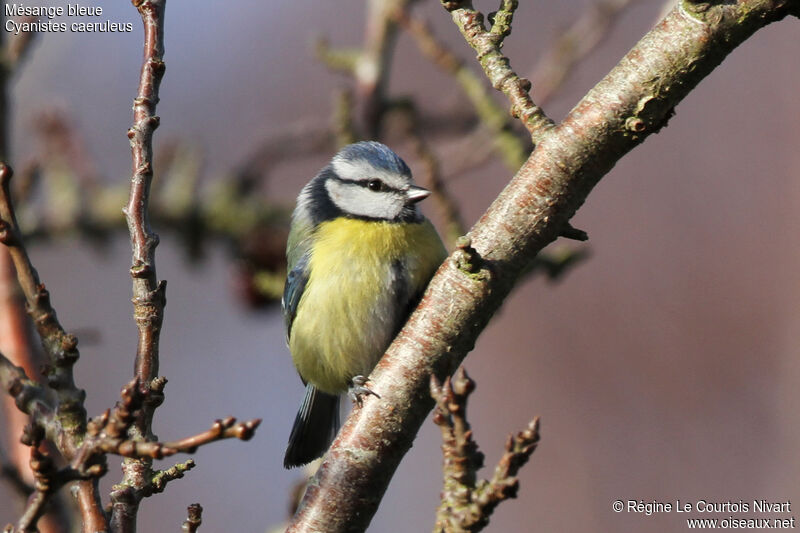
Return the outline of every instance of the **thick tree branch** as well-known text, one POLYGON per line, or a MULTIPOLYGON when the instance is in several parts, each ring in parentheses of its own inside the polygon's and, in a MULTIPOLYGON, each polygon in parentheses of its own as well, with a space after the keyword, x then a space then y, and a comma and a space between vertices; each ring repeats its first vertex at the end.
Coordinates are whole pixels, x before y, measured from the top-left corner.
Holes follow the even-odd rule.
POLYGON ((431 373, 442 377, 452 372, 473 347, 477 337, 512 288, 523 269, 543 247, 554 240, 597 183, 622 156, 665 125, 675 106, 738 45, 764 26, 798 10, 799 0, 742 0, 734 4, 701 4, 705 9, 683 1, 649 32, 595 88, 575 107, 562 124, 548 131, 522 168, 471 231, 473 252, 465 246, 455 251, 437 272, 420 304, 372 374, 373 387, 382 399, 370 398, 349 417, 308 488, 288 531, 324 530, 330 532, 363 531, 369 523, 400 459, 406 453, 433 403, 427 392, 431 373))

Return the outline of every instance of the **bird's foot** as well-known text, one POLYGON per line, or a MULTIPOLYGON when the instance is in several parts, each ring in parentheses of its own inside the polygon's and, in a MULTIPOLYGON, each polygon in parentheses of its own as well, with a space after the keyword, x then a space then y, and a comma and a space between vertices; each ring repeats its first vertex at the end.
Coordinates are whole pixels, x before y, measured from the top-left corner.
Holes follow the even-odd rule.
POLYGON ((347 393, 352 402, 358 405, 359 407, 362 406, 364 396, 372 395, 380 399, 380 396, 369 388, 365 386, 369 381, 367 377, 359 375, 352 378, 352 384, 347 393))

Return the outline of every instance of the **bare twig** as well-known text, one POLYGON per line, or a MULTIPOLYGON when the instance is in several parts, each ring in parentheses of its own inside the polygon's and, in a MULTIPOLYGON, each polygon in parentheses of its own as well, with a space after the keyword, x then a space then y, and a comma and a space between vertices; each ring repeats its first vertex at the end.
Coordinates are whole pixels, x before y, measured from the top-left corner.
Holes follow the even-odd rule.
MULTIPOLYGON (((130 232, 133 254, 131 273, 133 281, 134 310, 139 336, 135 368, 140 385, 147 391, 158 370, 158 343, 165 301, 165 282, 158 281, 155 269, 155 249, 158 243, 158 236, 151 230, 148 212, 149 194, 153 176, 152 138, 160 119, 155 115, 159 87, 165 68, 163 60, 164 48, 163 41, 165 0, 133 0, 143 20, 145 37, 144 55, 137 96, 134 100, 134 110, 133 125, 127 133, 131 143, 133 166, 129 202, 124 211, 130 232)), ((152 411, 148 411, 138 427, 140 439, 149 437, 152 411)))
POLYGON ((335 94, 334 107, 334 112, 332 118, 332 127, 338 146, 342 146, 356 142, 358 139, 357 134, 353 120, 353 115, 354 99, 352 91, 345 89, 339 91, 335 94))
MULTIPOLYGON (((75 385, 72 368, 79 357, 76 337, 66 333, 60 324, 50 303, 49 294, 39 279, 24 246, 11 202, 9 186, 12 173, 10 167, 0 164, 0 243, 7 245, 17 272, 17 277, 28 305, 28 311, 40 336, 48 361, 44 371, 49 388, 55 391, 56 400, 54 405, 49 401, 41 387, 26 378, 22 369, 17 369, 4 357, 0 354, 0 376, 11 380, 4 379, 5 388, 15 398, 18 408, 29 415, 33 426, 40 428, 65 458, 71 459, 79 447, 86 429, 86 414, 83 404, 86 393, 75 385)), ((85 510, 90 511, 100 508, 96 479, 77 483, 78 498, 85 510)), ((87 531, 104 531, 106 527, 105 516, 101 513, 83 515, 83 524, 87 531)))
POLYGON ((403 129, 410 141, 413 150, 423 166, 423 171, 419 181, 430 190, 443 220, 445 228, 445 241, 451 244, 466 231, 459 207, 446 185, 442 176, 439 159, 424 138, 420 126, 419 114, 411 101, 396 106, 406 119, 407 123, 403 129))
POLYGON ((57 319, 55 311, 50 304, 49 293, 41 282, 24 246, 11 202, 9 186, 13 172, 10 167, 0 163, 0 243, 7 245, 15 266, 19 283, 28 305, 29 312, 40 336, 48 359, 48 364, 45 371, 49 386, 57 392, 59 411, 58 416, 60 424, 61 442, 56 442, 62 452, 68 457, 74 452, 86 426, 86 414, 83 404, 85 392, 75 386, 72 369, 79 356, 76 337, 66 333, 57 319))
POLYGON ((32 426, 46 433, 48 437, 55 441, 60 437, 55 421, 55 410, 43 387, 28 378, 23 368, 16 366, 0 352, 0 383, 5 391, 14 399, 17 406, 21 411, 29 415, 32 426))
POLYGON ((30 467, 35 479, 34 490, 29 499, 25 511, 17 523, 16 530, 23 533, 38 531, 36 525, 40 517, 44 514, 46 505, 51 495, 71 479, 63 476, 59 477, 51 458, 39 451, 39 443, 35 441, 31 447, 30 467))
POLYGON ((153 477, 151 481, 152 493, 158 493, 163 492, 169 482, 174 480, 183 478, 186 472, 197 466, 193 459, 190 459, 182 463, 178 463, 168 469, 157 472, 153 477))
POLYGON ((363 137, 372 139, 380 137, 383 117, 389 103, 386 93, 397 30, 397 25, 392 14, 397 10, 401 10, 415 0, 368 0, 364 44, 360 49, 331 49, 325 40, 318 41, 316 48, 318 58, 330 68, 349 74, 356 80, 356 104, 359 119, 357 125, 363 133, 363 137))
MULTIPOLYGON (((16 276, 10 255, 4 247, 0 247, 0 353, 6 354, 9 362, 22 368, 27 376, 36 376, 35 368, 42 363, 35 361, 36 355, 28 329, 28 321, 24 308, 24 301, 16 280, 16 276)), ((0 453, 0 464, 3 470, 0 476, 10 480, 18 489, 28 485, 28 480, 32 480, 28 471, 28 449, 18 440, 30 417, 16 407, 14 397, 10 395, 0 395, 0 401, 5 417, 5 430, 6 442, 0 444, 8 448, 8 459, 0 453)), ((31 491, 17 490, 20 497, 27 498, 31 491)))
POLYGON ((387 104, 386 91, 391 70, 391 61, 398 28, 391 15, 395 9, 401 9, 413 0, 367 0, 367 17, 364 44, 355 72, 357 85, 358 102, 361 108, 362 125, 366 138, 378 138, 387 104))
POLYGON ((578 64, 607 37, 623 10, 636 0, 598 0, 587 8, 566 31, 559 32, 558 36, 544 53, 535 68, 531 78, 536 84, 536 99, 543 105, 559 90, 578 64))
MULTIPOLYGON (((249 440, 262 420, 258 419, 236 423, 236 419, 232 417, 224 419, 215 421, 211 429, 196 435, 172 442, 143 441, 113 437, 103 434, 90 445, 89 449, 93 454, 108 453, 136 459, 160 459, 180 453, 194 453, 198 447, 215 441, 233 438, 249 440)), ((154 474, 152 478, 161 487, 163 482, 182 477, 183 473, 194 466, 192 463, 189 467, 181 466, 167 475, 164 471, 154 474)), ((149 490, 143 490, 143 496, 149 496, 153 492, 149 490)))
POLYGON ((484 26, 484 18, 482 13, 473 8, 471 0, 442 0, 442 5, 451 15, 467 42, 477 53, 477 58, 494 88, 504 93, 511 102, 511 115, 520 119, 530 133, 533 144, 538 144, 554 124, 532 100, 529 93, 531 86, 530 81, 520 77, 511 69, 509 60, 501 52, 502 41, 510 34, 513 15, 518 5, 518 0, 502 0, 500 9, 494 14, 492 27, 488 31, 484 26))
POLYGON ((48 500, 47 492, 35 491, 29 499, 27 505, 23 514, 18 521, 15 529, 10 530, 19 533, 33 533, 38 532, 36 524, 43 513, 48 500))
MULTIPOLYGON (((3 67, 8 71, 13 72, 17 71, 30 50, 38 33, 34 31, 21 31, 13 36, 7 45, 3 48, 3 67)), ((37 21, 39 17, 33 16, 25 16, 19 22, 25 26, 21 27, 30 27, 30 24, 37 21)))
POLYGON ((539 431, 539 421, 538 417, 532 420, 524 430, 507 438, 504 453, 495 469, 492 479, 479 485, 476 497, 477 504, 483 509, 483 514, 488 516, 499 503, 508 498, 515 498, 518 488, 518 482, 516 476, 522 466, 527 462, 537 446, 540 438, 539 431))
POLYGON ((4 454, 0 450, 0 479, 5 479, 19 496, 26 498, 34 491, 34 487, 25 480, 21 471, 17 466, 17 465, 7 459, 4 454))
MULTIPOLYGON (((139 331, 135 365, 135 376, 144 396, 148 397, 158 373, 159 361, 159 340, 165 303, 166 282, 157 278, 155 263, 155 250, 159 239, 150 226, 148 209, 153 173, 153 132, 159 124, 159 118, 155 113, 159 97, 159 86, 165 70, 164 56, 164 20, 166 0, 132 0, 140 14, 144 29, 144 50, 137 94, 133 108, 133 125, 128 131, 132 156, 132 174, 129 201, 124 210, 132 244, 132 267, 134 317, 139 331)), ((123 532, 135 531, 139 500, 135 497, 147 486, 152 475, 152 460, 148 458, 126 459, 123 463, 123 484, 132 491, 115 490, 112 494, 111 528, 123 532)), ((145 401, 141 417, 134 421, 128 432, 132 440, 142 442, 157 440, 152 433, 152 417, 158 403, 145 401)))
POLYGON ((484 457, 474 440, 466 414, 468 397, 475 388, 475 384, 461 367, 452 378, 448 377, 442 385, 435 376, 431 377, 430 392, 436 403, 433 420, 442 430, 444 463, 443 469, 444 485, 434 531, 450 533, 478 532, 486 526, 495 507, 502 501, 516 496, 519 481, 514 477, 533 452, 539 439, 537 418, 531 422, 526 430, 514 436, 509 436, 506 445, 506 451, 500 461, 490 481, 477 480, 476 473, 483 465, 484 457))
POLYGON ((198 502, 187 507, 187 518, 182 525, 181 531, 185 533, 193 533, 197 531, 202 522, 202 516, 203 508, 198 502))
MULTIPOLYGON (((176 441, 163 443, 155 441, 145 441, 125 438, 146 406, 148 398, 141 389, 137 378, 122 388, 121 399, 113 408, 89 423, 87 442, 82 449, 84 457, 100 453, 112 453, 126 457, 158 459, 180 453, 193 453, 200 446, 216 441, 231 438, 237 438, 241 440, 249 440, 260 423, 260 419, 237 423, 234 416, 215 421, 210 429, 197 435, 176 441)), ((177 465, 172 473, 161 472, 160 475, 175 478, 182 477, 182 473, 192 468, 194 463, 183 465, 177 465)), ((158 387, 159 394, 162 389, 162 385, 158 387)), ((76 462, 75 467, 81 468, 76 462)))
POLYGON ((431 376, 430 392, 437 405, 432 420, 440 427, 442 434, 442 448, 444 459, 443 473, 444 479, 441 502, 437 510, 435 531, 458 531, 452 527, 448 527, 449 523, 458 524, 463 523, 469 507, 475 485, 477 471, 483 466, 484 456, 473 439, 466 412, 468 398, 476 385, 467 375, 462 366, 453 378, 447 377, 443 385, 435 376, 431 376))
MULTIPOLYGON (((500 107, 494 100, 489 93, 485 79, 481 78, 464 65, 463 61, 447 48, 445 44, 437 40, 430 28, 423 19, 411 15, 408 10, 397 10, 394 15, 399 24, 412 36, 421 52, 443 71, 453 76, 463 92, 472 104, 475 111, 482 123, 489 131, 490 143, 501 156, 505 164, 513 171, 517 170, 524 162, 532 148, 529 142, 514 131, 513 122, 507 111, 500 107)), ((485 138, 480 144, 486 144, 485 138)))

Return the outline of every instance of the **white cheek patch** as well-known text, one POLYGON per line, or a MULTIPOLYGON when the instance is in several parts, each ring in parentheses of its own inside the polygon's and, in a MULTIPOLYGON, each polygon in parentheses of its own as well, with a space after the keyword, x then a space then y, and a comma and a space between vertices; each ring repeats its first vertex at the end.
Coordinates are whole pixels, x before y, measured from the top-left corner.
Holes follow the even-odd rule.
POLYGON ((403 208, 403 201, 398 193, 377 193, 359 185, 351 183, 345 183, 329 178, 324 184, 332 201, 337 207, 346 213, 371 218, 392 219, 398 216, 403 208))

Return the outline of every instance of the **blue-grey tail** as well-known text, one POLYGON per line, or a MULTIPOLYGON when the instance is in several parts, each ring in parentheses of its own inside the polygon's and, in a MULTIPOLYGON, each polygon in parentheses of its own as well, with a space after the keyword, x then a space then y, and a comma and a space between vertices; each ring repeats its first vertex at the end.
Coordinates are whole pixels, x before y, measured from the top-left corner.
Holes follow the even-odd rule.
POLYGON ((305 396, 296 417, 291 433, 284 460, 284 468, 290 468, 304 465, 323 455, 327 450, 339 428, 339 395, 331 395, 320 391, 309 383, 306 387, 305 396))

